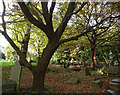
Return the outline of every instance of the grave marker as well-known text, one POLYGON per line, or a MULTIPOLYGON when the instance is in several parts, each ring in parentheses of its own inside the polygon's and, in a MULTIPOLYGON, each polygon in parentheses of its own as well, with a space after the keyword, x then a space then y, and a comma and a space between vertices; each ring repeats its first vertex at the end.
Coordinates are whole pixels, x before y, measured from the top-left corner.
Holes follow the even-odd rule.
POLYGON ((17 84, 17 90, 19 88, 20 84, 21 71, 22 69, 21 64, 20 66, 18 59, 15 63, 15 64, 11 69, 10 76, 10 80, 12 80, 16 82, 17 84))
POLYGON ((116 79, 111 80, 109 87, 111 89, 116 91, 120 91, 120 78, 116 78, 116 79))

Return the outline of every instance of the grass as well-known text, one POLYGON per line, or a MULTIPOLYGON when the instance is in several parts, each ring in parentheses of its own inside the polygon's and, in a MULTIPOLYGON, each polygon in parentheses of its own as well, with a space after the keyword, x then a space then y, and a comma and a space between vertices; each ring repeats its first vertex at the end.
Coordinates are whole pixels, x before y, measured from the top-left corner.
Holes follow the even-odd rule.
POLYGON ((31 63, 33 66, 37 65, 37 63, 31 63))
POLYGON ((9 62, 5 60, 1 60, 3 61, 0 61, 0 66, 4 67, 8 67, 14 65, 15 63, 15 61, 10 60, 9 62))
MULTIPOLYGON (((9 67, 14 65, 15 63, 15 61, 11 60, 10 61, 2 60, 0 62, 0 66, 5 67, 9 67)), ((37 63, 32 63, 33 66, 37 65, 37 63)))

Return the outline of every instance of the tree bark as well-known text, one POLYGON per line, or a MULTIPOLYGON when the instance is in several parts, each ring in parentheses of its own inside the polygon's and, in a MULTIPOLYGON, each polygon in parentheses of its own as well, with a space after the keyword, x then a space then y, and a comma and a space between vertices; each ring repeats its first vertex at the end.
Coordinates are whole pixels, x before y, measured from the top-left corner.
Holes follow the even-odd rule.
POLYGON ((91 61, 92 59, 91 63, 91 67, 94 71, 95 69, 95 64, 94 59, 95 49, 93 48, 91 48, 91 61))
POLYGON ((47 68, 51 58, 55 51, 58 47, 59 46, 54 43, 55 42, 51 43, 49 42, 45 49, 44 49, 42 54, 39 60, 39 62, 36 67, 35 65, 31 70, 33 74, 34 79, 33 80, 33 90, 38 91, 40 93, 44 90, 44 86, 45 74, 47 70, 47 68))
POLYGON ((36 68, 32 71, 33 77, 33 84, 32 88, 33 90, 38 92, 41 93, 44 89, 44 85, 45 73, 42 67, 37 68, 39 67, 34 67, 36 68))
MULTIPOLYGON (((25 56, 26 59, 28 49, 28 45, 30 38, 30 31, 31 27, 28 23, 27 26, 28 27, 26 31, 26 33, 24 37, 22 42, 21 43, 21 51, 25 56)), ((20 60, 19 60, 21 65, 25 66, 24 65, 24 62, 23 64, 22 60, 20 56, 20 60)))

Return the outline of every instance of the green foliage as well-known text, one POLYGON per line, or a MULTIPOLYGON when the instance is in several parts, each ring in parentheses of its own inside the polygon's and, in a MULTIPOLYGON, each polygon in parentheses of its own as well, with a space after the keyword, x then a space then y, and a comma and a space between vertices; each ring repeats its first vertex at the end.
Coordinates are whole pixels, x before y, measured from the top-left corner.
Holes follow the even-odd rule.
POLYGON ((87 88, 87 86, 85 85, 81 86, 84 88, 87 88))
POLYGON ((9 62, 4 60, 5 61, 0 61, 0 66, 4 67, 8 67, 14 65, 15 63, 15 61, 11 60, 9 62))

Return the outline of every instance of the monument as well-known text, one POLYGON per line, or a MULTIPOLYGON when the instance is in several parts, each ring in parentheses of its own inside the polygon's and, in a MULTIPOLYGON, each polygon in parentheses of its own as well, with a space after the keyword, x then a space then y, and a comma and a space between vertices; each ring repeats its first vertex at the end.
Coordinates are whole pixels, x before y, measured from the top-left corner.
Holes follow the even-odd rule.
POLYGON ((10 80, 12 80, 16 82, 17 84, 17 88, 19 88, 20 84, 21 70, 22 69, 21 64, 20 66, 18 59, 15 63, 15 64, 11 69, 10 76, 10 80))

